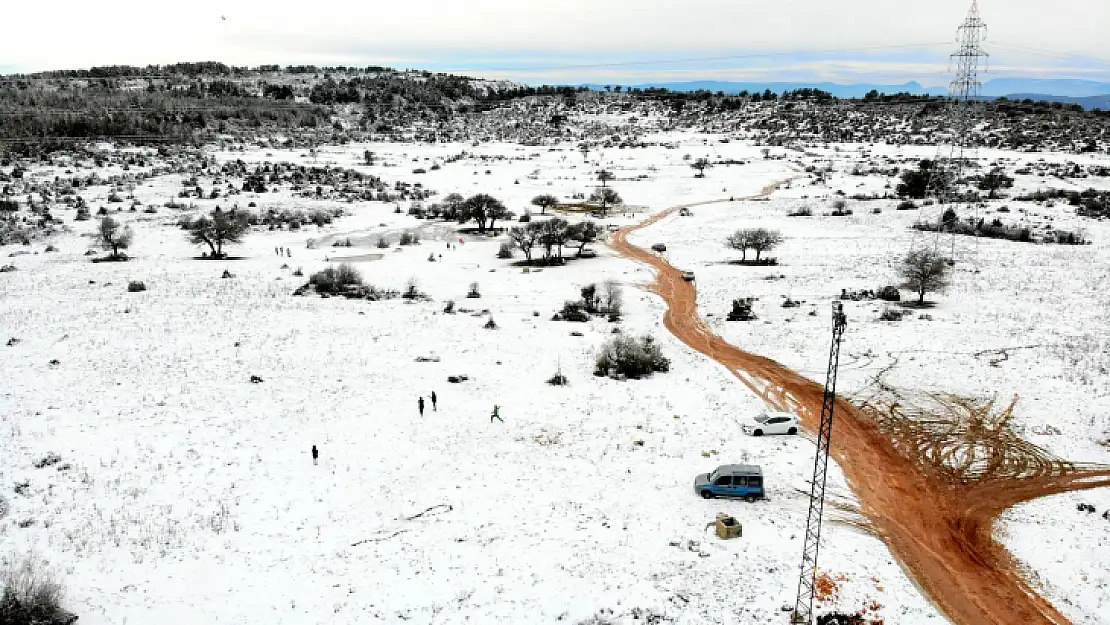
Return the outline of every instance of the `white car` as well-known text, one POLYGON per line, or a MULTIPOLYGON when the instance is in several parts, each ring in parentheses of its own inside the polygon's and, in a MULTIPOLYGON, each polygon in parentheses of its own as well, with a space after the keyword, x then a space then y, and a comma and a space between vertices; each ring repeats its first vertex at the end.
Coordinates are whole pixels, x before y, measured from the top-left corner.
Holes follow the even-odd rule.
POLYGON ((756 436, 779 434, 795 435, 801 428, 797 417, 794 413, 765 411, 742 424, 742 428, 745 434, 756 436))

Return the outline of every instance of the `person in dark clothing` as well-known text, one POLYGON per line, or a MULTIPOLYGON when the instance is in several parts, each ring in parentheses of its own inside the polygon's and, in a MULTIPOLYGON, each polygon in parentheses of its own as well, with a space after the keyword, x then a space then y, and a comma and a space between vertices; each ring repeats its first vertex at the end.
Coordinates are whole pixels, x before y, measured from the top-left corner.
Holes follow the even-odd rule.
POLYGON ((314 445, 312 445, 311 452, 314 466, 318 464, 318 459, 319 453, 317 447, 314 445))
POLYGON ((433 406, 433 411, 437 411, 437 396, 435 392, 433 391, 430 396, 431 401, 433 406))
POLYGON ((492 423, 495 419, 503 423, 505 423, 499 414, 499 406, 495 405, 492 412, 490 422, 492 423))
POLYGON ((425 403, 423 397, 418 398, 418 407, 420 415, 421 416, 423 416, 425 403))

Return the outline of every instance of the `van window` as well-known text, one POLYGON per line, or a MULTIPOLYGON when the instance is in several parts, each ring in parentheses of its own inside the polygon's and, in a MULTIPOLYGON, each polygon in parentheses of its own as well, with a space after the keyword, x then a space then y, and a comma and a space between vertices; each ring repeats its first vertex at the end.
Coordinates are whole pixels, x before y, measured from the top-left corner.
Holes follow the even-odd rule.
POLYGON ((752 476, 747 478, 748 482, 748 486, 754 488, 761 487, 762 483, 762 478, 758 476, 752 476))
POLYGON ((747 486, 749 478, 744 476, 733 476, 733 486, 747 486))
POLYGON ((716 480, 715 485, 722 486, 730 486, 732 482, 732 476, 722 476, 716 480))

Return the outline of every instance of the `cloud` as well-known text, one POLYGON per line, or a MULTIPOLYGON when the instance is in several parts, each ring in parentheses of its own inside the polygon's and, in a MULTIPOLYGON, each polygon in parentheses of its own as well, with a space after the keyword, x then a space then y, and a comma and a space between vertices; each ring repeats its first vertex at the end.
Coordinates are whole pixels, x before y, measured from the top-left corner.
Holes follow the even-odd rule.
MULTIPOLYGON (((6 34, 0 41, 0 56, 17 71, 208 60, 244 65, 275 63, 378 65, 488 71, 491 77, 522 79, 529 82, 601 80, 626 81, 668 76, 741 78, 803 72, 792 57, 715 63, 530 71, 525 68, 761 53, 791 52, 932 43, 928 72, 904 59, 901 49, 810 56, 840 63, 810 65, 813 78, 852 80, 856 74, 872 71, 914 79, 937 72, 969 5, 968 0, 934 0, 923 4, 887 0, 682 0, 562 0, 552 3, 499 0, 411 0, 407 2, 324 0, 292 5, 252 0, 200 0, 182 5, 121 0, 101 0, 95 3, 63 0, 59 3, 17 3, 5 9, 6 34)), ((1056 57, 1009 51, 998 55, 1009 71, 1097 73, 1097 66, 1110 67, 1110 47, 1103 27, 1110 22, 1110 3, 1090 0, 983 0, 982 9, 993 42, 1044 49, 1056 57), (1085 64, 1065 55, 1076 53, 1097 57, 1085 64)))

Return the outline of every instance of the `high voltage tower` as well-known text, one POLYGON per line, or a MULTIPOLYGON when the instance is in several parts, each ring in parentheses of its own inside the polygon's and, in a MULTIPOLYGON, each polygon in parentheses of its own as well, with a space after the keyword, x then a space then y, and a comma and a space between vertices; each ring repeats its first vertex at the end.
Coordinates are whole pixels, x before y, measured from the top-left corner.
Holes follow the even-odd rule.
POLYGON ((806 527, 806 533, 800 570, 797 598, 791 623, 809 625, 813 622, 813 603, 815 591, 819 548, 834 412, 836 401, 836 386, 841 342, 848 323, 841 302, 837 301, 833 303, 832 322, 832 336, 817 442, 806 527))
MULTIPOLYGON (((957 32, 958 51, 950 55, 951 64, 955 66, 955 76, 949 86, 948 118, 951 129, 951 141, 939 147, 930 177, 926 196, 935 195, 939 206, 937 237, 934 247, 938 241, 946 211, 943 206, 951 202, 960 203, 959 187, 969 156, 968 152, 975 149, 971 135, 976 110, 982 101, 982 83, 978 74, 986 69, 989 56, 982 47, 987 35, 987 27, 979 13, 978 0, 973 0, 970 10, 957 32)), ((951 253, 954 257, 954 233, 951 253)))

